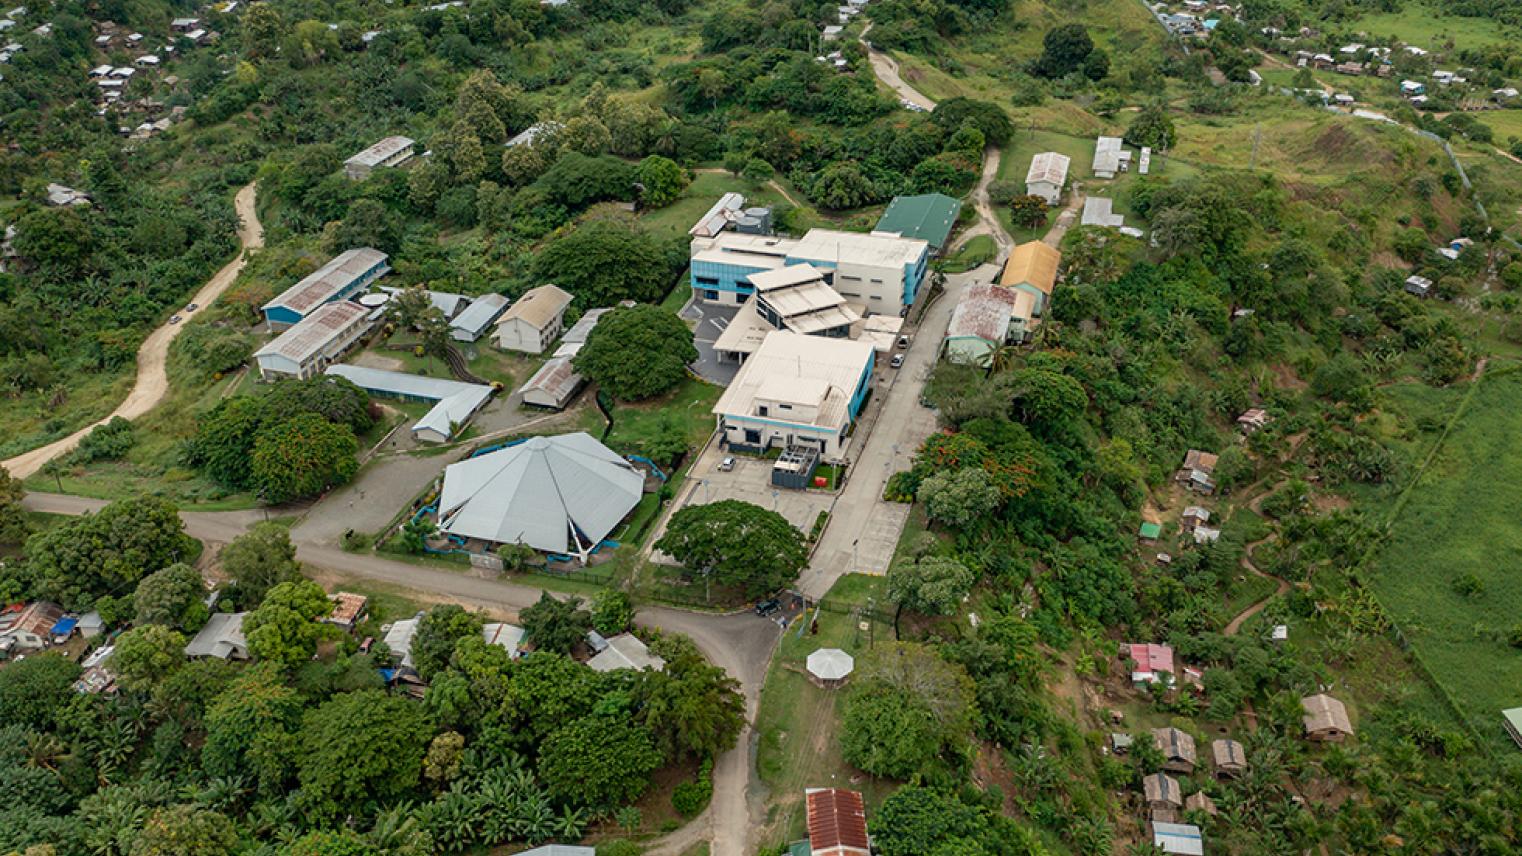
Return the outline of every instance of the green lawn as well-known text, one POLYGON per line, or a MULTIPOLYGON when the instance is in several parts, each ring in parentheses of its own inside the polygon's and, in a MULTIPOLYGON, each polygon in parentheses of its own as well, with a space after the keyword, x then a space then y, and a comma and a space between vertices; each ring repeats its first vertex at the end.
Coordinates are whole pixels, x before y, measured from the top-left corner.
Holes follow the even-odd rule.
POLYGON ((1509 138, 1522 138, 1522 109, 1507 109, 1474 114, 1480 121, 1488 126, 1494 131, 1496 144, 1505 149, 1509 138))
MULTIPOLYGON (((894 783, 863 776, 842 759, 837 736, 839 709, 845 690, 821 690, 809 682, 803 669, 808 654, 820 648, 838 647, 857 657, 865 653, 871 643, 891 641, 892 626, 873 622, 865 633, 858 627, 855 617, 846 613, 821 610, 816 634, 805 633, 800 639, 797 623, 787 629, 771 664, 763 689, 756 728, 760 737, 757 764, 761 778, 771 790, 770 811, 763 843, 772 844, 804 837, 803 790, 807 787, 843 786, 864 791, 870 813, 895 787, 894 783)), ((825 600, 845 605, 864 603, 873 593, 879 596, 883 578, 858 575, 842 576, 825 600)))
POLYGON ((997 247, 993 238, 988 235, 979 235, 970 239, 955 252, 941 261, 940 268, 943 272, 958 273, 967 271, 993 259, 997 251, 997 247))
MULTIPOLYGON (((685 236, 689 228, 726 192, 738 192, 746 196, 747 206, 771 206, 790 203, 770 185, 756 185, 733 176, 728 173, 699 172, 680 197, 670 205, 642 213, 640 223, 650 231, 673 237, 685 236)), ((806 218, 819 219, 818 214, 811 208, 804 208, 806 218)), ((804 202, 800 194, 791 188, 787 188, 790 195, 800 202, 804 202)))
POLYGON ((1479 731, 1501 740, 1497 711, 1522 703, 1522 658, 1507 642, 1522 613, 1522 578, 1515 573, 1513 563, 1522 553, 1522 523, 1515 514, 1522 494, 1522 458, 1514 453, 1518 435, 1516 414, 1522 407, 1522 377, 1515 372, 1488 375, 1428 471, 1412 489, 1406 506, 1393 523, 1391 539, 1370 580, 1376 594, 1404 631, 1414 650, 1479 731), (1479 581, 1480 592, 1466 596, 1455 589, 1455 580, 1469 576, 1479 581))

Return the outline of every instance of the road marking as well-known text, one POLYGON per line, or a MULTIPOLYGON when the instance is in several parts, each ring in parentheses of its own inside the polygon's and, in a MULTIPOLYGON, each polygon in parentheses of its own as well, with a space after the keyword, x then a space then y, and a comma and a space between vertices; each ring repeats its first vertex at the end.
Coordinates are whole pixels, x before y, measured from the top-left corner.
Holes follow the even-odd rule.
POLYGON ((726 329, 729 322, 727 319, 709 319, 709 323, 714 326, 722 332, 726 329))

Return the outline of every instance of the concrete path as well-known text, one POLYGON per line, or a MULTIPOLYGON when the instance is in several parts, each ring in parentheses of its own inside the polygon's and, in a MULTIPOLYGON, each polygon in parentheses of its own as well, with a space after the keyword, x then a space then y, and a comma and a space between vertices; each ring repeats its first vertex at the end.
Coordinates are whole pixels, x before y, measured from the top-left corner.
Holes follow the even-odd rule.
MULTIPOLYGON (((24 479, 36 474, 47 462, 74 449, 92 429, 118 416, 130 420, 144 415, 157 405, 168 390, 166 362, 170 345, 184 326, 167 322, 146 338, 138 352, 136 381, 127 398, 106 417, 57 441, 6 460, 0 463, 15 478, 24 479)), ((263 231, 255 209, 256 184, 251 182, 235 194, 234 205, 240 221, 238 236, 242 249, 236 257, 215 273, 190 300, 203 308, 209 306, 232 284, 247 262, 247 250, 263 247, 263 231)))

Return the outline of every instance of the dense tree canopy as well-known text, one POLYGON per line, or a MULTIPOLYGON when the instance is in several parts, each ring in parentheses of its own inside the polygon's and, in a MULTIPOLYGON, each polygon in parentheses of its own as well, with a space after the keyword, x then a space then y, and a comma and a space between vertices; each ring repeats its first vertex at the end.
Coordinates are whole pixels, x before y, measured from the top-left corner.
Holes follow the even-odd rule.
POLYGON ((694 571, 709 575, 719 584, 738 586, 749 596, 765 595, 791 583, 808 560, 803 535, 780 514, 740 500, 722 500, 711 504, 685 506, 672 515, 665 532, 656 546, 694 571))
POLYGON ((69 608, 87 608, 95 599, 108 594, 128 594, 145 575, 193 555, 195 542, 183 533, 184 525, 173 507, 159 499, 142 498, 113 502, 95 514, 88 514, 32 536, 26 543, 26 573, 30 578, 34 595, 55 600, 69 608))
POLYGON ((596 219, 584 223, 556 238, 534 258, 534 275, 542 281, 555 283, 573 294, 581 307, 590 308, 611 305, 625 299, 658 304, 676 275, 679 256, 674 248, 622 221, 613 219, 596 219))
POLYGON ((629 401, 646 399, 668 391, 681 383, 687 375, 687 366, 699 357, 687 326, 675 314, 658 306, 637 305, 616 308, 600 319, 583 347, 573 359, 577 370, 599 384, 600 388, 617 399, 629 401))

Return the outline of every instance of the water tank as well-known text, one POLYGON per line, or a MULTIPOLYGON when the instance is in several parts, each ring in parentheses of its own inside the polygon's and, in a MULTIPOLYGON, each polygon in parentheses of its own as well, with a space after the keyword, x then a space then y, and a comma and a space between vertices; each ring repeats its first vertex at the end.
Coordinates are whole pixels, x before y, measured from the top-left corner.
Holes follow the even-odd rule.
POLYGON ((743 215, 736 219, 735 227, 736 231, 747 234, 764 235, 772 234, 772 218, 771 209, 764 207, 752 207, 744 210, 743 215))
POLYGON ((390 300, 390 294, 381 292, 363 294, 358 298, 358 302, 363 306, 369 308, 373 308, 385 305, 390 300))

